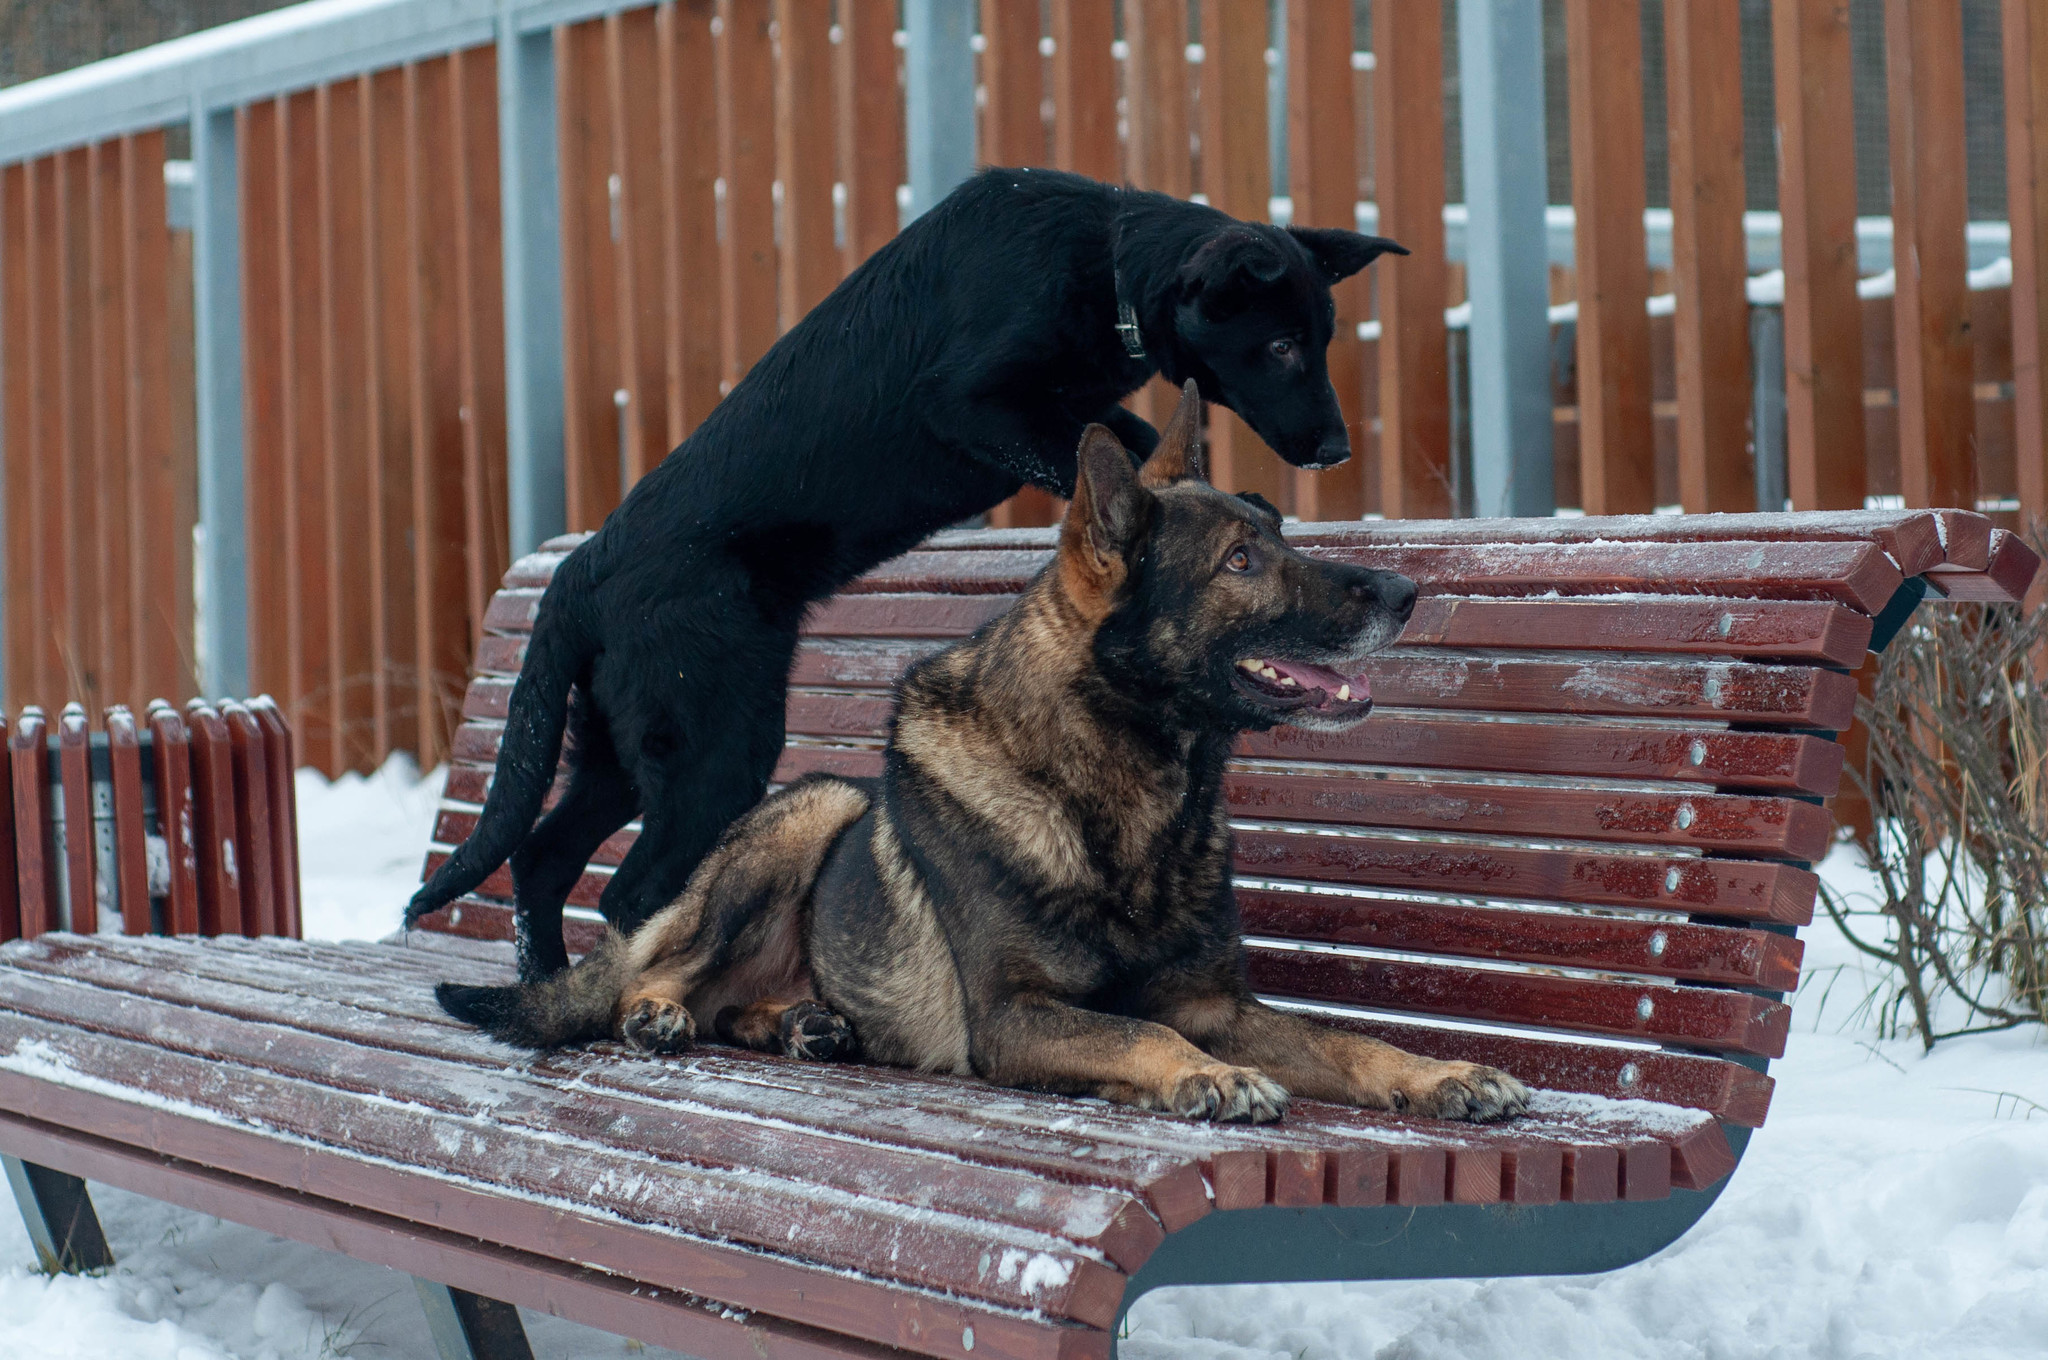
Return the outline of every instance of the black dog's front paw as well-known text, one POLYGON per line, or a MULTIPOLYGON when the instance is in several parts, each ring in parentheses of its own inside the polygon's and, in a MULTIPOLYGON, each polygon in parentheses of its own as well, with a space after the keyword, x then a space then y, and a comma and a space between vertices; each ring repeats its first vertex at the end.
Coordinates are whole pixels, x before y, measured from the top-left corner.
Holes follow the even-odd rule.
POLYGON ((802 1001, 786 1009, 781 1016, 780 1029, 785 1056, 812 1061, 830 1061, 851 1056, 857 1044, 850 1022, 813 1001, 802 1001))
POLYGON ((621 1023, 620 1036, 632 1047, 648 1053, 673 1054, 687 1051, 695 1041, 696 1029, 694 1019, 687 1008, 676 1002, 652 998, 642 998, 629 1006, 621 1023))

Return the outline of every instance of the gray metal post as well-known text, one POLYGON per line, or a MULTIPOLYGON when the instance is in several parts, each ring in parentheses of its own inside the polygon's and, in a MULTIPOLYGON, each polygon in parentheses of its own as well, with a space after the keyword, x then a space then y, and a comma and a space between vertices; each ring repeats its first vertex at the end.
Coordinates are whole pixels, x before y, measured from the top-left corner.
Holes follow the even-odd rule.
POLYGON ((415 1284, 427 1318, 430 1334, 441 1360, 533 1360, 532 1351, 515 1306, 416 1277, 415 1284))
POLYGON ((115 1262, 89 1197, 84 1179, 8 1155, 0 1155, 9 1184, 43 1268, 51 1272, 75 1273, 109 1268, 115 1262))
POLYGON ((1473 476, 1473 513, 1484 516, 1548 515, 1555 509, 1549 376, 1548 290, 1542 0, 1461 0, 1458 7, 1468 288, 1472 309, 1469 352, 1470 428, 1473 476))
POLYGON ((244 494, 243 381, 235 112, 232 108, 212 109, 195 96, 190 123, 193 156, 194 324, 200 521, 205 533, 200 569, 203 593, 203 690, 212 695, 245 695, 249 688, 244 494))
POLYGON ((971 45, 975 13, 974 0, 905 0, 905 19, 908 42, 906 69, 907 97, 907 154, 913 217, 929 209, 972 173, 975 162, 975 99, 974 60, 971 45))
POLYGON ((1788 494, 1787 439, 1783 309, 1777 306, 1753 306, 1750 310, 1752 369, 1753 374, 1751 431, 1757 510, 1769 512, 1784 511, 1788 494))
POLYGON ((497 34, 502 262, 506 376, 509 545, 514 556, 528 552, 566 527, 561 276, 553 31, 520 33, 509 4, 501 6, 497 34))

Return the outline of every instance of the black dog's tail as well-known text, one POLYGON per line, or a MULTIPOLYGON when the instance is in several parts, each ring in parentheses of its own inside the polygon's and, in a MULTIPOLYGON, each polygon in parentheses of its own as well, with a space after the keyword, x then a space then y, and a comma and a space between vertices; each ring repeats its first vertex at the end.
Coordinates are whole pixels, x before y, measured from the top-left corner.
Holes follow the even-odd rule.
POLYGON ((619 1000, 634 970, 622 938, 608 931, 606 938, 575 966, 535 983, 503 986, 474 986, 445 982, 438 984, 434 995, 443 1009, 455 1019, 479 1027, 504 1042, 535 1048, 548 1048, 612 1035, 619 1000))
POLYGON ((476 827, 411 900, 403 916, 407 927, 477 886, 509 858, 534 825, 553 781, 565 729, 571 690, 586 661, 588 648, 580 632, 558 612, 542 608, 512 695, 494 777, 476 827))

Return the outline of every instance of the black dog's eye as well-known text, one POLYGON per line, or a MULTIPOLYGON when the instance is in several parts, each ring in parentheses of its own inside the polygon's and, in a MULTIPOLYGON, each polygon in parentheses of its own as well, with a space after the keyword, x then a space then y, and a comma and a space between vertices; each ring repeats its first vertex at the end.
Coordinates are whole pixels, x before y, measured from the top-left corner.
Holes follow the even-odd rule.
POLYGON ((1297 347, 1293 341, 1285 339, 1278 339, 1269 343, 1269 351, 1277 358, 1284 361, 1293 358, 1297 347))
POLYGON ((1226 559, 1225 566, 1231 571, 1241 573, 1249 571, 1252 566, 1252 556, 1245 546, 1237 546, 1226 559))

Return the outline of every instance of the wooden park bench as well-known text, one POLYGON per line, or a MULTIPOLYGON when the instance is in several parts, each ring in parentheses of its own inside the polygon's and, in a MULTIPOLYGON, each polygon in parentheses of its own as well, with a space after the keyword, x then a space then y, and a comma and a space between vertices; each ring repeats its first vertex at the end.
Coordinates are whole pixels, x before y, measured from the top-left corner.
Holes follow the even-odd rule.
MULTIPOLYGON (((1297 1103, 1277 1127, 1225 1127, 885 1068, 805 1064, 711 1046, 674 1060, 632 1057, 613 1044, 540 1056, 507 1049, 443 1018, 430 997, 435 980, 504 980, 512 970, 504 873, 406 938, 346 945, 298 941, 283 915, 262 939, 213 921, 214 939, 139 937, 145 922, 189 930, 191 917, 141 907, 124 872, 115 899, 131 934, 90 937, 90 913, 23 915, 22 941, 0 948, 0 1146, 53 1261, 106 1261, 80 1177, 124 1187, 416 1275, 446 1355, 526 1355, 514 1303, 706 1357, 1103 1357, 1136 1297, 1172 1284, 1587 1272, 1626 1265, 1672 1242, 1710 1206, 1767 1111, 1818 881, 1861 664, 1923 599, 2018 600, 2038 565, 2027 546, 1975 514, 1878 513, 1299 526, 1302 545, 1416 577, 1424 593, 1403 641, 1371 668, 1378 713, 1345 735, 1279 731, 1247 740, 1230 780, 1251 974, 1260 992, 1427 1054, 1500 1064, 1542 1091, 1529 1117, 1480 1128, 1297 1103)), ((795 664, 782 773, 876 770, 892 681, 909 661, 1001 611, 1048 551, 1044 530, 942 535, 816 611, 795 664)), ((428 867, 468 832, 489 783, 507 698, 540 593, 572 538, 515 564, 488 614, 428 867)), ((602 884, 633 839, 631 827, 606 843, 572 898, 571 948, 588 946, 602 884)), ((42 741, 17 729, 16 809, 41 786, 42 741)))

